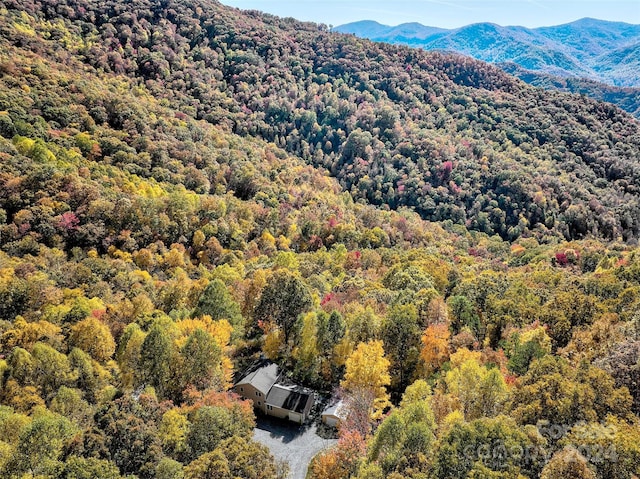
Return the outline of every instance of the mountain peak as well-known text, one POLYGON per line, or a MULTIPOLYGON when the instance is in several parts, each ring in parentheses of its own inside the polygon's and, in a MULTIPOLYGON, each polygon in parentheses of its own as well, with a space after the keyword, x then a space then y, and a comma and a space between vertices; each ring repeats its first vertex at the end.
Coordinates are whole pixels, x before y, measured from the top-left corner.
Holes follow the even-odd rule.
POLYGON ((337 31, 375 40, 409 45, 430 50, 453 51, 485 61, 496 63, 512 62, 528 70, 564 77, 581 77, 614 86, 634 87, 640 85, 640 59, 624 53, 640 42, 640 26, 621 22, 614 22, 585 17, 570 23, 550 27, 528 28, 520 26, 503 26, 489 22, 480 22, 449 30, 425 26, 414 22, 393 27, 365 25, 358 22, 337 27, 337 31))
POLYGON ((602 25, 634 25, 626 22, 603 20, 590 17, 584 17, 579 19, 572 22, 568 22, 568 23, 564 25, 572 25, 570 24, 577 25, 587 26, 602 25))
POLYGON ((360 20, 362 21, 358 21, 351 23, 347 24, 353 26, 375 26, 379 27, 390 28, 390 26, 383 24, 380 23, 374 20, 360 20))

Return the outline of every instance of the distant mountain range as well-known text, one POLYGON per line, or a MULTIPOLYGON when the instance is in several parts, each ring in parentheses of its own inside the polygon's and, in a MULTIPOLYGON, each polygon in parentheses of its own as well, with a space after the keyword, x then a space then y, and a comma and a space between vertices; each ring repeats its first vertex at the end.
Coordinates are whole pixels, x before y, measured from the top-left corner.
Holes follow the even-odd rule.
POLYGON ((452 51, 496 64, 507 71, 534 85, 582 94, 613 103, 638 116, 640 111, 640 25, 585 18, 568 24, 531 29, 518 26, 501 26, 489 23, 478 23, 452 30, 426 26, 416 23, 406 23, 394 27, 383 25, 374 21, 362 21, 335 27, 334 31, 382 42, 401 44, 432 50, 452 51))
POLYGON ((393 27, 383 25, 373 21, 363 21, 335 27, 334 31, 353 34, 357 36, 383 42, 404 44, 431 50, 447 50, 465 54, 481 60, 493 63, 512 62, 526 69, 562 77, 581 77, 621 87, 640 87, 640 25, 636 25, 585 18, 569 24, 531 29, 518 26, 501 26, 489 23, 480 23, 450 30, 426 26, 416 23, 408 23, 393 27))

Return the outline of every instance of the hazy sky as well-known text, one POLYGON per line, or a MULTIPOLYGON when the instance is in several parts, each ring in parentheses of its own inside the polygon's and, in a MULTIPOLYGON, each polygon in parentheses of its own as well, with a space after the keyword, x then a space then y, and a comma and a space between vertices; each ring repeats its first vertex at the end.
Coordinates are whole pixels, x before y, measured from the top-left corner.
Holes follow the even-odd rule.
POLYGON ((530 27, 546 26, 566 23, 585 17, 640 24, 640 0, 395 0, 389 1, 367 0, 221 0, 224 4, 244 9, 255 9, 281 16, 290 16, 298 19, 330 24, 335 26, 359 20, 375 20, 383 24, 392 25, 408 22, 418 22, 425 25, 448 28, 452 28, 479 22, 491 22, 503 25, 520 25, 530 27))

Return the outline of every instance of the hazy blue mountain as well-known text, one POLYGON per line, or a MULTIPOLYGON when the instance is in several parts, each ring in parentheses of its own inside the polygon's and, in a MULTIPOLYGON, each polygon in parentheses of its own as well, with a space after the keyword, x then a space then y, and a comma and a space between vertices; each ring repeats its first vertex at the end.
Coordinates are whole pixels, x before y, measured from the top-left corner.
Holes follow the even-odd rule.
POLYGON ((489 23, 478 23, 451 30, 429 27, 414 23, 392 27, 369 21, 359 22, 335 27, 336 32, 348 33, 378 41, 405 44, 430 50, 448 50, 468 55, 480 60, 496 63, 512 62, 528 70, 563 77, 580 77, 617 86, 640 86, 640 25, 636 25, 585 18, 568 24, 531 29, 517 26, 501 26, 489 23))
POLYGON ((587 61, 595 56, 605 54, 624 46, 640 43, 640 25, 635 25, 619 22, 611 22, 588 18, 584 18, 571 23, 550 27, 543 27, 534 30, 539 34, 553 41, 568 47, 577 58, 587 61))
POLYGON ((630 86, 636 86, 640 87, 640 40, 637 43, 608 52, 598 57, 593 63, 595 71, 605 78, 609 77, 621 79, 619 82, 614 81, 613 85, 630 86))
POLYGON ((579 94, 588 96, 597 100, 604 101, 615 104, 640 119, 640 88, 624 87, 618 87, 587 79, 576 77, 560 77, 544 73, 528 70, 514 63, 504 63, 496 65, 505 71, 532 85, 547 89, 579 94))
POLYGON ((377 41, 395 42, 402 38, 406 44, 415 40, 421 41, 435 38, 442 34, 446 34, 449 30, 441 28, 425 26, 419 23, 405 23, 393 27, 387 26, 371 20, 365 20, 334 28, 334 31, 345 33, 352 33, 359 37, 371 39, 377 41))

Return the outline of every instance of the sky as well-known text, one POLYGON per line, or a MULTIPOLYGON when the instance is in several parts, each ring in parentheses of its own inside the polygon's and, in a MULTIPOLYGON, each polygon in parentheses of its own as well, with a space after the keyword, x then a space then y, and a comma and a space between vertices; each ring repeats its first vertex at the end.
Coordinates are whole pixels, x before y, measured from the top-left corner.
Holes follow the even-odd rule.
POLYGON ((418 22, 424 25, 446 28, 455 28, 473 23, 490 22, 502 25, 518 25, 530 28, 563 24, 586 17, 640 24, 640 0, 394 0, 390 1, 374 0, 221 0, 221 3, 243 9, 254 9, 277 15, 336 26, 360 20, 374 20, 386 25, 395 25, 408 22, 418 22))

